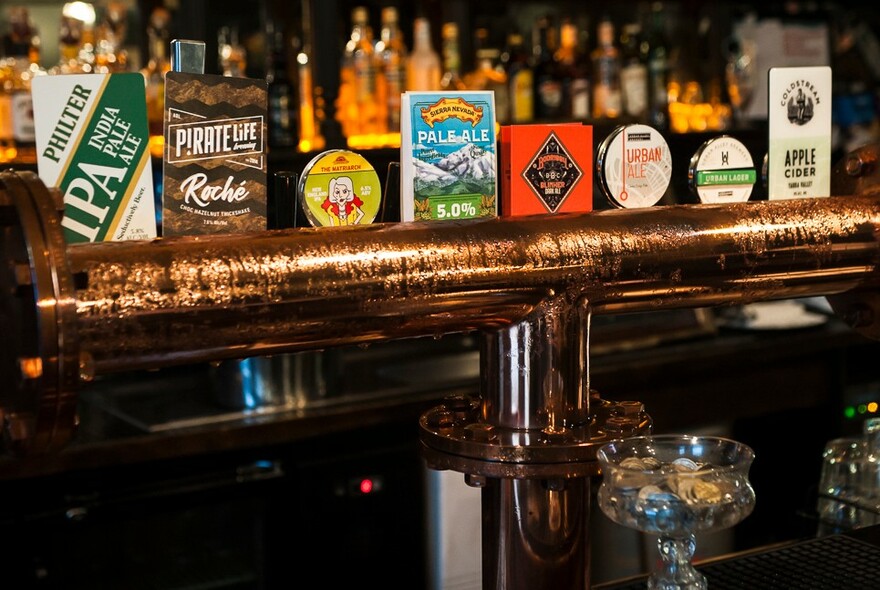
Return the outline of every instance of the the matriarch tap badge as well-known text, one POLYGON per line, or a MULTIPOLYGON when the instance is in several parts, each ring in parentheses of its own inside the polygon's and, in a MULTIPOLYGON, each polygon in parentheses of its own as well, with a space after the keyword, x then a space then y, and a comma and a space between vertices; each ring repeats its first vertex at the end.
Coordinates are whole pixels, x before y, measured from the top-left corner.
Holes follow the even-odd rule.
POLYGON ((555 133, 551 132, 522 174, 526 182, 550 213, 556 213, 561 205, 566 199, 583 176, 583 172, 559 140, 555 133))
POLYGON ((812 197, 826 197, 830 195, 832 110, 832 76, 830 66, 804 67, 770 68, 769 73, 769 84, 768 199, 786 199, 812 197))

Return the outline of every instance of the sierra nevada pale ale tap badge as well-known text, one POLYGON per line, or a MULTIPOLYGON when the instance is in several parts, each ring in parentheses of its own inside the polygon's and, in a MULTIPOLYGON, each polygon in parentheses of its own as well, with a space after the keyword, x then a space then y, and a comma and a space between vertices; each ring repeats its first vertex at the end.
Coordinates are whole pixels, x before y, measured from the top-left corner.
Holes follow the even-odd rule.
POLYGON ((166 74, 165 118, 165 147, 162 232, 164 236, 222 233, 240 233, 267 229, 267 194, 265 144, 267 99, 267 85, 265 80, 177 72, 166 74))

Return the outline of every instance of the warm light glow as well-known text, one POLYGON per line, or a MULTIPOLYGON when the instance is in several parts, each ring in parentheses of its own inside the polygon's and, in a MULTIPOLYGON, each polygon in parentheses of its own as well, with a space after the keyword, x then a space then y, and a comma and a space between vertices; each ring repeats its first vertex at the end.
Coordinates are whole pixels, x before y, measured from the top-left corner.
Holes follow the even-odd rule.
POLYGON ((40 357, 34 357, 30 358, 20 358, 19 362, 21 374, 25 379, 35 379, 41 377, 43 373, 42 360, 40 357))
POLYGON ((148 147, 151 157, 158 159, 163 158, 164 154, 164 137, 160 135, 154 135, 150 137, 148 143, 148 147))
POLYGON ((373 482, 370 478, 365 478, 361 480, 359 487, 360 493, 367 494, 373 491, 373 482))
POLYGON ((80 1, 66 3, 63 7, 62 12, 63 16, 79 20, 89 26, 94 25, 96 18, 94 6, 92 4, 80 1))
POLYGON ((876 402, 869 402, 867 406, 868 412, 872 413, 876 413, 878 410, 878 403, 876 402))
POLYGON ((353 135, 347 138, 347 143, 349 148, 354 149, 398 148, 400 147, 400 133, 388 133, 384 134, 373 134, 353 135))

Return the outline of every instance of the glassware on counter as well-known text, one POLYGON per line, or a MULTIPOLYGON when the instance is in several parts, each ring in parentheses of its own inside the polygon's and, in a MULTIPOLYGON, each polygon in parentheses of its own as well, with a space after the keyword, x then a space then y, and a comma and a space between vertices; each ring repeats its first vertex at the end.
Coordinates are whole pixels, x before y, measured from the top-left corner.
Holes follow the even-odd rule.
POLYGON ((744 444, 727 438, 707 436, 663 435, 636 437, 613 441, 603 446, 597 454, 603 476, 598 495, 599 507, 610 519, 624 526, 658 536, 658 546, 663 566, 651 573, 647 586, 649 590, 695 590, 708 588, 706 578, 692 566, 692 560, 695 548, 695 533, 711 532, 734 526, 751 513, 755 504, 755 494, 747 476, 754 457, 753 449, 744 444))

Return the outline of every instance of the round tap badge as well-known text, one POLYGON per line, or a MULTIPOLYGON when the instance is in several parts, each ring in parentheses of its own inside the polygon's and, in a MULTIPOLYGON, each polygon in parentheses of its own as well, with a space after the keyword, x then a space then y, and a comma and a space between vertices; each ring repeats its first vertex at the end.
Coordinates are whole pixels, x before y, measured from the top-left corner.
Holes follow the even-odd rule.
POLYGON ((691 158, 688 171, 689 186, 701 203, 719 203, 742 202, 749 200, 757 175, 751 155, 743 143, 732 137, 724 135, 706 141, 691 158))
POLYGON ((298 197, 303 210, 311 225, 318 227, 368 224, 374 221, 379 210, 381 202, 381 188, 378 176, 373 167, 360 154, 346 150, 329 150, 316 155, 304 169, 298 185, 298 197))
POLYGON ((618 126, 599 146, 597 152, 597 170, 601 188, 613 205, 623 208, 636 208, 654 206, 664 195, 671 181, 672 167, 670 151, 667 143, 660 133, 652 127, 640 124, 618 126))

